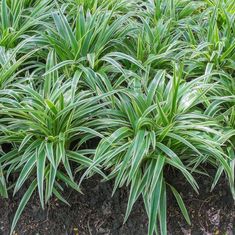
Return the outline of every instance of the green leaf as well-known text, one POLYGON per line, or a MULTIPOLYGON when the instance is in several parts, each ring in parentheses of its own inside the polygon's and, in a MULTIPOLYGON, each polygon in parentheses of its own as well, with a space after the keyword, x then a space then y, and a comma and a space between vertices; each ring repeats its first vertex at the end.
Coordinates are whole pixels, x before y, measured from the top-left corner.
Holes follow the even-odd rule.
POLYGON ((14 189, 14 195, 17 192, 26 180, 31 172, 32 172, 34 165, 35 167, 36 160, 36 156, 34 155, 32 156, 31 156, 24 166, 19 176, 14 189))
POLYGON ((188 212, 186 208, 182 198, 175 188, 173 186, 169 185, 177 201, 179 207, 185 219, 190 226, 191 224, 191 222, 189 217, 188 212))
POLYGON ((7 1, 6 0, 2 0, 1 9, 1 17, 2 23, 1 21, 3 29, 5 30, 10 27, 9 13, 7 5, 7 1))
POLYGON ((41 205, 44 210, 44 183, 45 167, 46 156, 45 151, 39 148, 39 151, 38 149, 36 154, 37 160, 37 179, 38 189, 41 205))
POLYGON ((36 188, 37 184, 36 178, 30 185, 26 192, 24 194, 22 198, 15 214, 12 222, 10 234, 13 234, 14 230, 19 219, 26 205, 33 193, 36 188))
POLYGON ((167 206, 166 189, 166 185, 164 181, 164 179, 163 178, 162 186, 160 202, 159 206, 158 215, 160 226, 161 235, 167 235, 167 206))
POLYGON ((5 197, 3 198, 7 198, 8 196, 8 195, 5 179, 3 173, 3 169, 0 163, 0 196, 5 197))
POLYGON ((157 213, 159 208, 162 191, 162 182, 163 178, 162 174, 161 174, 158 181, 157 182, 155 187, 153 191, 150 196, 149 209, 149 222, 148 231, 148 235, 153 235, 156 224, 157 218, 157 213))

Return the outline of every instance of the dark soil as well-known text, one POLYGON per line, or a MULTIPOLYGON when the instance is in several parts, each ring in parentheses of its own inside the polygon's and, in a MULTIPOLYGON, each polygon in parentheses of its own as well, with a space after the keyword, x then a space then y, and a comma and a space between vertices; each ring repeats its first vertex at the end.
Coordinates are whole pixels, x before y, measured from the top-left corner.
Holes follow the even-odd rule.
MULTIPOLYGON (((52 199, 46 210, 41 210, 37 194, 33 196, 22 215, 15 232, 15 235, 97 235, 147 235, 147 219, 142 201, 140 199, 136 204, 128 221, 123 225, 123 220, 127 203, 128 189, 120 189, 111 199, 112 187, 112 182, 101 183, 99 177, 94 177, 83 182, 83 195, 70 190, 65 191, 65 198, 70 202, 71 208, 55 199, 52 199)), ((200 176, 197 180, 201 187, 200 196, 196 195, 192 190, 189 185, 184 185, 180 183, 185 181, 180 176, 174 175, 170 181, 182 194, 191 217, 192 225, 188 226, 182 217, 175 200, 172 195, 168 192, 168 225, 169 235, 220 235, 235 235, 235 210, 234 203, 225 179, 221 179, 215 190, 211 194, 210 189, 211 181, 207 177, 200 176)), ((9 234, 10 225, 15 211, 22 195, 17 195, 11 199, 0 199, 0 235, 5 235, 9 234)))

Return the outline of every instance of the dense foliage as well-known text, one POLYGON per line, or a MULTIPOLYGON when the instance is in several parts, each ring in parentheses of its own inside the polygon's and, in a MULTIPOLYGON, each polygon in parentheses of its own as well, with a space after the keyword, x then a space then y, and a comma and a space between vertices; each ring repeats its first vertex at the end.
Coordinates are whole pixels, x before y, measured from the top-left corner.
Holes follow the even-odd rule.
POLYGON ((167 234, 167 193, 173 194, 186 221, 190 224, 190 217, 185 206, 180 192, 165 179, 166 171, 173 170, 179 172, 197 193, 200 186, 194 178, 195 174, 202 174, 208 178, 207 167, 213 167, 216 171, 211 189, 215 188, 219 179, 223 174, 227 179, 235 200, 234 176, 235 166, 235 0, 203 0, 197 1, 181 0, 1 0, 0 5, 0 195, 7 198, 10 193, 26 189, 12 223, 12 233, 23 210, 33 193, 37 190, 43 208, 52 195, 69 204, 63 197, 64 187, 71 187, 79 192, 82 181, 94 174, 100 174, 105 180, 114 179, 114 191, 125 185, 129 186, 130 192, 125 219, 126 221, 136 200, 141 196, 144 202, 149 220, 148 234, 167 234), (80 171, 79 177, 74 177, 80 171))

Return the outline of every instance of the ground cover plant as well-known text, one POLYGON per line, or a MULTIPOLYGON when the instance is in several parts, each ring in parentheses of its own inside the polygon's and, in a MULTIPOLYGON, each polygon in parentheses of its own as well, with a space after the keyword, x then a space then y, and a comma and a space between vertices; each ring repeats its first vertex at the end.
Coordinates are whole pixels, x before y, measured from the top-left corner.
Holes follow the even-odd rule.
POLYGON ((120 0, 61 0, 55 1, 1 0, 0 7, 0 195, 5 198, 26 188, 12 223, 11 233, 13 233, 22 212, 33 193, 38 192, 42 208, 47 204, 52 196, 68 204, 62 195, 65 188, 70 187, 81 193, 80 186, 90 175, 99 174, 105 180, 114 179, 113 193, 125 184, 130 190, 124 223, 128 219, 133 206, 138 198, 142 198, 149 219, 148 234, 167 234, 167 194, 173 194, 186 221, 190 224, 191 220, 183 201, 181 192, 165 178, 166 171, 179 171, 186 181, 197 193, 200 186, 193 177, 198 174, 214 178, 211 190, 215 188, 218 181, 222 175, 226 177, 232 195, 235 201, 235 13, 235 0, 204 0, 200 1, 176 0, 120 0), (207 166, 213 167, 216 171, 216 175, 208 175, 207 166))

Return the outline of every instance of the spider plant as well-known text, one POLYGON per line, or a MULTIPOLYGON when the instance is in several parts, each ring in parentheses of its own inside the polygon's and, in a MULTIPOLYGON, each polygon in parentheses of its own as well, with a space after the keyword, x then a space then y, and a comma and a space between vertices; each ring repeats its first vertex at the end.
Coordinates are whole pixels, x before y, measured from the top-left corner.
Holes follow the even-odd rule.
POLYGON ((61 0, 62 7, 66 6, 68 13, 69 11, 69 15, 76 15, 77 10, 82 6, 85 12, 90 11, 93 13, 95 13, 97 11, 108 10, 117 12, 121 14, 125 14, 126 13, 135 6, 135 1, 131 0, 132 1, 123 0, 119 1, 121 0, 73 0, 67 1, 61 0))
MULTIPOLYGON (((22 211, 35 189, 38 189, 42 209, 53 194, 64 202, 68 204, 61 195, 64 185, 66 185, 80 192, 80 190, 74 179, 74 166, 79 165, 78 170, 91 166, 92 161, 89 157, 93 151, 85 148, 84 144, 97 134, 95 126, 90 127, 90 123, 93 119, 97 111, 107 103, 98 103, 99 96, 94 97, 92 92, 80 90, 79 86, 80 73, 75 73, 74 77, 65 83, 62 77, 57 77, 57 73, 54 72, 44 78, 44 81, 35 82, 15 83, 0 92, 0 144, 8 143, 12 145, 12 150, 4 154, 0 158, 0 171, 4 170, 7 176, 6 181, 11 174, 18 174, 18 178, 14 185, 14 194, 20 190, 23 184, 29 182, 30 184, 22 199, 14 217, 12 225, 12 232, 22 211)), ((47 66, 48 70, 54 63, 54 52, 49 53, 47 66)), ((102 172, 95 166, 94 171, 102 175, 102 172)), ((1 187, 4 182, 1 177, 1 187)))
POLYGON ((134 38, 133 42, 129 46, 130 50, 130 54, 132 54, 134 58, 136 58, 142 62, 146 66, 150 65, 153 70, 159 68, 163 69, 167 67, 171 67, 172 60, 178 61, 177 60, 181 59, 182 54, 182 50, 184 50, 185 44, 179 41, 181 36, 175 29, 175 23, 170 19, 164 20, 166 19, 159 19, 153 26, 151 23, 151 18, 141 18, 142 22, 139 25, 138 29, 139 29, 137 34, 133 34, 134 38))
POLYGON ((185 61, 188 65, 189 73, 193 74, 200 75, 204 72, 207 65, 209 63, 213 64, 215 69, 220 70, 233 74, 234 72, 234 53, 235 49, 234 32, 235 34, 234 21, 235 19, 233 14, 225 10, 226 8, 225 1, 218 1, 217 4, 210 6, 207 10, 202 12, 199 17, 191 21, 190 27, 184 24, 184 32, 185 40, 189 42, 189 46, 191 49, 188 55, 185 59, 185 61))
MULTIPOLYGON (((225 151, 229 157, 228 162, 231 168, 232 176, 229 180, 231 191, 234 199, 235 197, 235 189, 234 187, 235 183, 234 179, 235 161, 235 157, 234 153, 235 147, 235 92, 235 84, 234 80, 230 75, 226 74, 222 74, 222 75, 218 77, 214 77, 213 81, 217 83, 217 84, 214 88, 210 97, 212 101, 208 105, 206 110, 206 114, 209 115, 215 119, 220 123, 221 127, 225 134, 216 141, 223 143, 225 151)), ((220 177, 224 171, 224 167, 220 166, 217 171, 214 182, 212 186, 212 190, 214 188, 220 177)))
POLYGON ((23 39, 28 36, 35 35, 35 30, 41 28, 38 26, 43 25, 42 20, 46 18, 48 14, 48 12, 52 7, 51 1, 36 1, 29 3, 25 0, 11 0, 13 1, 1 0, 0 10, 1 14, 0 21, 0 45, 9 48, 14 48, 23 39))
POLYGON ((118 96, 113 97, 114 101, 110 107, 102 111, 102 114, 106 114, 107 118, 103 120, 105 124, 105 132, 106 137, 102 139, 96 149, 94 160, 94 164, 100 164, 106 169, 110 170, 109 178, 115 178, 114 193, 118 187, 125 185, 130 185, 130 194, 126 212, 125 221, 126 221, 134 204, 140 195, 142 195, 149 220, 148 234, 151 235, 155 232, 159 231, 163 234, 167 234, 166 219, 166 213, 167 209, 166 200, 166 189, 169 188, 175 196, 181 211, 187 222, 190 224, 190 219, 180 194, 175 187, 165 180, 165 172, 168 168, 176 170, 182 173, 188 183, 198 192, 198 185, 193 177, 192 173, 203 173, 199 168, 201 163, 209 162, 215 159, 222 164, 229 178, 231 178, 231 171, 226 160, 227 156, 223 152, 220 145, 215 138, 222 135, 217 124, 199 108, 201 102, 201 98, 211 87, 203 83, 204 76, 187 83, 183 78, 183 67, 176 64, 173 75, 168 74, 163 70, 159 70, 154 78, 149 80, 146 86, 132 90, 128 90, 119 94, 118 96))
POLYGON ((129 15, 121 16, 118 18, 113 17, 113 13, 108 11, 102 12, 97 11, 93 15, 89 12, 85 13, 83 8, 81 7, 76 17, 72 19, 70 23, 61 10, 52 13, 55 24, 55 28, 49 28, 45 36, 47 41, 46 45, 48 45, 55 50, 60 62, 56 67, 57 69, 64 66, 69 65, 69 70, 66 66, 64 73, 69 75, 74 73, 79 65, 89 66, 91 68, 95 70, 99 68, 101 62, 100 58, 113 50, 116 51, 119 46, 123 43, 123 39, 128 33, 131 26, 127 26, 129 15))
POLYGON ((194 1, 186 0, 182 1, 178 0, 167 0, 165 1, 161 0, 157 1, 153 0, 149 0, 145 1, 139 1, 139 3, 142 7, 140 8, 142 13, 146 16, 151 18, 153 23, 157 23, 158 20, 162 18, 164 19, 168 19, 170 18, 176 21, 183 20, 187 20, 188 17, 192 19, 193 17, 197 17, 200 13, 201 10, 206 7, 206 2, 204 1, 194 1))
POLYGON ((24 52, 24 49, 27 44, 29 46, 34 43, 34 38, 29 38, 24 40, 20 43, 15 48, 6 50, 8 49, 5 48, 0 46, 0 89, 4 88, 8 85, 13 82, 16 82, 16 77, 20 74, 24 73, 30 69, 34 68, 38 67, 34 65, 31 65, 35 63, 35 58, 32 58, 32 56, 35 52, 39 50, 40 49, 34 49, 27 53, 24 52), (27 64, 26 62, 30 57, 30 60, 27 64))

